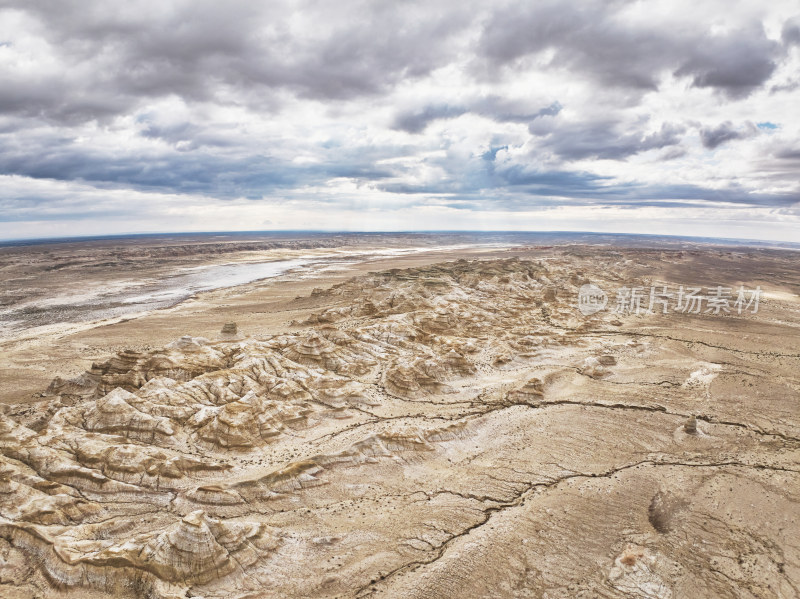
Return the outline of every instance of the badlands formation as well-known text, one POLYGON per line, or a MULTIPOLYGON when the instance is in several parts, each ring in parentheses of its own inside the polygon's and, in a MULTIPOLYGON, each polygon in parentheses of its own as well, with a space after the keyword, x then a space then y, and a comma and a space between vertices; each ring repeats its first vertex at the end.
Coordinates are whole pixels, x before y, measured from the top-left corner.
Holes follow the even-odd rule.
POLYGON ((786 598, 800 596, 800 309, 795 258, 777 256, 770 264, 774 281, 757 314, 633 314, 605 310, 585 317, 576 308, 578 289, 589 280, 607 290, 656 282, 637 277, 658 263, 668 284, 738 284, 743 258, 726 252, 629 251, 559 253, 549 258, 465 260, 365 274, 294 300, 310 310, 279 334, 253 336, 240 324, 220 322, 218 338, 183 337, 157 350, 120 352, 75 378, 55 378, 40 402, 5 406, 0 418, 0 597, 284 598, 288 597, 519 598, 786 598), (703 269, 702 260, 728 269, 703 269))

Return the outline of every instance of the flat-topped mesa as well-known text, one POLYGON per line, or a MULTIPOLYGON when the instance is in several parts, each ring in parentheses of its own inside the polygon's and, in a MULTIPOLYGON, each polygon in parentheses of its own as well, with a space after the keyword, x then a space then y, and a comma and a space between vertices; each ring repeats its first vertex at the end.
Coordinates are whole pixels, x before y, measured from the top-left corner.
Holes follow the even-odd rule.
POLYGON ((221 341, 239 341, 244 340, 246 336, 241 333, 238 326, 235 322, 224 323, 217 338, 221 341))

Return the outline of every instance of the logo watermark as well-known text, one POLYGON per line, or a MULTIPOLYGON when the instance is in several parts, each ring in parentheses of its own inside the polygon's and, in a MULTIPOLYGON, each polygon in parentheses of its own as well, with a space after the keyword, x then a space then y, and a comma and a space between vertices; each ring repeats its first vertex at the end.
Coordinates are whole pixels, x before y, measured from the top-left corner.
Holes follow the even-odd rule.
MULTIPOLYGON (((615 313, 640 314, 669 313, 670 311, 688 314, 710 314, 714 315, 735 313, 739 315, 748 312, 754 314, 758 312, 762 291, 759 285, 754 289, 746 289, 741 285, 737 291, 730 287, 719 286, 706 288, 682 285, 676 288, 667 286, 654 286, 649 287, 621 287, 616 290, 615 301, 611 310, 615 313)), ((585 284, 580 287, 578 294, 578 311, 587 316, 605 309, 608 304, 608 296, 599 286, 592 284, 585 284)))
POLYGON ((604 291, 599 287, 593 284, 585 284, 580 287, 578 297, 578 309, 585 315, 591 315, 605 309, 608 301, 608 297, 604 291))

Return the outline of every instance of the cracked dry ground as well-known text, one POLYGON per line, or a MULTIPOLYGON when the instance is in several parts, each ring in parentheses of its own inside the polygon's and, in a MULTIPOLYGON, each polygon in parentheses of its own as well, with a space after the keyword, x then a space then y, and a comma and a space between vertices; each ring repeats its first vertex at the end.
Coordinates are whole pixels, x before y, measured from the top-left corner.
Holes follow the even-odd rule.
MULTIPOLYGON (((650 255, 561 256, 545 262, 526 260, 456 261, 429 267, 370 274, 295 301, 317 307, 308 321, 292 323, 284 334, 258 339, 228 334, 216 341, 187 337, 151 353, 123 352, 74 380, 54 380, 43 403, 7 407, 0 423, 0 597, 492 597, 693 597, 796 597, 800 591, 800 435, 798 431, 800 306, 790 292, 769 292, 758 315, 724 316, 579 314, 572 305, 586 272, 605 289, 621 286, 650 260, 671 265, 673 275, 692 273, 690 255, 657 253, 650 255)), ((735 271, 738 259, 719 255, 735 271)))

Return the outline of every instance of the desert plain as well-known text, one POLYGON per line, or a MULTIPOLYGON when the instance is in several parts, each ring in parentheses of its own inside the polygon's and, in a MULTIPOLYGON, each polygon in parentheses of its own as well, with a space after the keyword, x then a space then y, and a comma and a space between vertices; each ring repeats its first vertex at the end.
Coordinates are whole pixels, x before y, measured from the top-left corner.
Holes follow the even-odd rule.
POLYGON ((0 597, 282 598, 286 597, 511 598, 789 598, 800 596, 800 276, 797 250, 656 239, 502 238, 324 235, 273 240, 143 239, 0 247, 3 334, 0 344, 0 597), (163 282, 194 269, 288 261, 301 261, 268 277, 176 296, 163 282), (607 305, 589 314, 579 310, 580 291, 591 283, 607 293, 607 305), (680 306, 679 288, 702 288, 698 306, 680 306), (620 289, 639 290, 642 302, 633 304, 620 289), (747 304, 736 303, 738 290, 746 290, 747 304))

